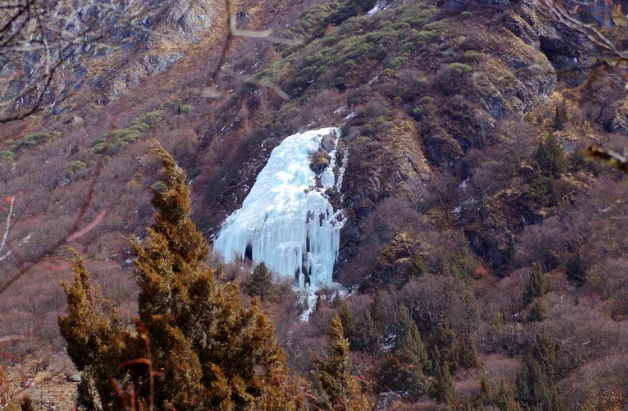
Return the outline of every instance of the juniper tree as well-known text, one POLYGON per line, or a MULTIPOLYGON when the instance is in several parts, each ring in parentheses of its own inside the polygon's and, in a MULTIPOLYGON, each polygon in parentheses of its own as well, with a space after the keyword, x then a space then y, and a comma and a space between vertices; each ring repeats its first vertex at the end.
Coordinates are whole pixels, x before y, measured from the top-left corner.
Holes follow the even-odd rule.
POLYGON ((425 393, 427 382, 424 372, 424 368, 428 366, 427 351, 421 337, 417 326, 410 316, 408 310, 405 306, 401 306, 397 315, 397 320, 400 330, 398 334, 396 344, 393 352, 387 353, 377 376, 378 383, 383 390, 403 391, 407 392, 409 396, 416 397, 425 393))
POLYGON ((563 154, 562 147, 553 134, 550 133, 543 141, 541 141, 535 153, 535 159, 541 170, 546 177, 559 178, 561 174, 565 172, 566 164, 563 154))
POLYGON ((271 272, 268 270, 264 262, 262 262, 256 266, 252 274, 245 283, 244 290, 249 295, 258 297, 262 300, 265 300, 269 298, 272 292, 272 287, 273 285, 271 272))
POLYGON ((344 333, 345 338, 348 338, 351 342, 351 337, 353 330, 354 325, 353 322, 353 316, 346 300, 347 299, 342 299, 338 297, 339 304, 340 306, 338 314, 340 318, 343 327, 344 333))
POLYGON ((433 373, 437 373, 439 366, 442 367, 445 363, 449 363, 449 367, 457 368, 458 362, 454 350, 456 337, 454 333, 447 322, 442 322, 437 324, 429 339, 430 346, 429 353, 429 358, 431 362, 433 373))
POLYGON ((446 362, 442 365, 438 365, 436 369, 436 374, 432 389, 432 397, 440 402, 444 403, 453 408, 454 404, 454 400, 453 383, 449 368, 449 364, 446 362))
POLYGON ((330 346, 328 354, 316 360, 316 404, 318 408, 327 411, 360 411, 370 409, 368 399, 361 391, 360 383, 357 378, 351 375, 351 366, 349 342, 345 337, 340 317, 336 315, 333 319, 329 331, 330 346))
POLYGON ((544 320, 546 316, 546 310, 544 306, 539 298, 538 298, 531 304, 529 313, 527 319, 530 322, 540 322, 544 320))
POLYGON ((485 376, 482 376, 480 383, 480 390, 474 400, 474 411, 478 411, 483 410, 487 407, 501 411, 521 411, 521 407, 516 401, 514 393, 506 381, 502 381, 497 385, 496 389, 492 389, 488 380, 485 376))
POLYGON ((404 276, 403 277, 404 283, 411 279, 419 277, 425 274, 426 272, 425 266, 421 254, 417 252, 411 258, 409 263, 404 272, 404 276))
POLYGON ((532 303, 535 299, 540 297, 544 295, 547 291, 547 286, 544 275, 543 270, 538 262, 534 264, 532 270, 525 284, 524 297, 524 302, 528 304, 532 303))
POLYGON ((456 339, 454 350, 454 354, 457 359, 457 364, 463 368, 474 368, 480 365, 479 359, 474 341, 469 334, 459 334, 456 339))
POLYGON ((349 331, 348 336, 352 350, 364 351, 372 353, 379 351, 381 343, 381 335, 380 328, 371 315, 371 310, 365 310, 360 314, 353 317, 352 327, 349 331))
POLYGON ((548 337, 545 333, 541 332, 534 335, 527 345, 527 352, 524 357, 523 364, 516 376, 516 398, 525 410, 540 410, 557 411, 561 408, 559 404, 559 399, 554 381, 556 377, 556 359, 557 343, 548 337))
POLYGON ((136 238, 131 243, 136 256, 136 273, 140 288, 139 305, 140 318, 134 327, 122 319, 111 302, 104 299, 93 285, 83 259, 79 255, 71 262, 76 281, 72 286, 65 285, 68 303, 67 313, 59 321, 62 335, 67 341, 68 353, 79 370, 92 378, 104 411, 126 409, 132 397, 137 409, 176 410, 297 410, 302 404, 288 380, 286 360, 274 337, 271 323, 255 304, 246 310, 240 299, 238 285, 217 283, 213 271, 204 263, 209 253, 209 245, 190 219, 190 195, 185 173, 163 149, 157 149, 157 155, 162 162, 164 189, 153 189, 153 204, 157 209, 155 222, 148 230, 148 239, 143 243, 136 238))

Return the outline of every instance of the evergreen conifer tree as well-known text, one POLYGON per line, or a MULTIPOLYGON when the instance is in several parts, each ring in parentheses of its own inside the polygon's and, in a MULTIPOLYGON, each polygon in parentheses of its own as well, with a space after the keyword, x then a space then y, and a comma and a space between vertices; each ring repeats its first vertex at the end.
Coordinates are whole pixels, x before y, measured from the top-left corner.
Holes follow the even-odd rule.
POLYGON ((375 353, 379 351, 381 344, 382 335, 377 324, 372 318, 370 310, 365 310, 362 314, 362 316, 353 317, 353 326, 349 331, 349 335, 351 347, 354 350, 375 353))
POLYGON ((437 324, 429 340, 429 360, 430 358, 433 373, 437 373, 439 366, 441 367, 447 362, 452 369, 458 366, 458 359, 454 350, 456 338, 454 333, 447 322, 442 322, 437 324))
POLYGON ((556 374, 556 357, 557 343, 552 341, 545 333, 541 332, 534 335, 527 345, 528 351, 524 357, 523 364, 516 377, 516 398, 525 410, 540 410, 557 411, 561 409, 558 394, 554 382, 556 374))
POLYGON ((516 397, 520 404, 527 410, 550 410, 551 402, 551 390, 549 378, 547 374, 543 372, 541 365, 533 359, 529 357, 525 359, 521 368, 517 373, 516 378, 516 397))
POLYGON ((354 324, 353 323, 353 316, 346 300, 347 299, 342 299, 338 297, 339 301, 340 307, 338 315, 339 315, 343 327, 344 333, 345 338, 348 338, 351 342, 351 336, 353 333, 354 324))
POLYGON ((482 376, 480 383, 480 390, 474 400, 474 411, 478 411, 487 409, 495 409, 501 411, 521 411, 521 407, 516 401, 514 393, 507 382, 503 381, 497 385, 496 389, 491 389, 490 384, 486 376, 482 376))
POLYGON ((547 291, 547 286, 544 275, 543 270, 538 262, 534 264, 532 270, 527 280, 525 285, 524 296, 524 302, 528 304, 532 303, 535 299, 543 296, 547 291))
POLYGON ((473 340, 469 334, 460 334, 456 339, 454 350, 457 358, 458 365, 466 369, 479 367, 480 363, 475 344, 473 340))
POLYGON ((259 297, 262 301, 266 300, 271 296, 273 284, 271 272, 267 268, 266 263, 262 262, 256 266, 251 276, 246 281, 243 288, 246 293, 254 297, 259 297))
POLYGON ((417 326, 410 316, 409 312, 405 306, 401 306, 397 315, 400 331, 397 337, 394 352, 386 354, 386 358, 383 362, 377 377, 380 387, 386 390, 401 391, 407 392, 411 398, 424 394, 427 382, 423 370, 428 363, 427 356, 427 351, 423 343, 417 326))
POLYGON ((421 254, 418 252, 411 257, 410 262, 404 273, 404 281, 406 282, 411 279, 419 277, 425 274, 426 272, 425 266, 421 254))
POLYGON ((553 134, 550 133, 539 145, 535 153, 535 159, 541 170, 545 176, 557 179, 566 169, 566 163, 563 154, 562 147, 553 134))
POLYGON ((454 404, 454 395, 452 378, 449 369, 449 365, 446 361, 443 365, 438 365, 432 389, 432 397, 440 402, 444 403, 453 408, 454 404))
POLYGON ((368 399, 361 391, 360 384, 357 378, 351 375, 351 365, 349 343, 345 336, 340 318, 337 314, 333 319, 329 331, 330 345, 328 354, 322 358, 316 358, 317 372, 317 381, 316 405, 321 409, 327 411, 360 411, 370 409, 368 399))
POLYGON ((381 298, 378 290, 376 290, 370 308, 370 314, 377 331, 381 335, 384 330, 386 319, 381 304, 381 298))
POLYGON ((527 320, 530 322, 540 322, 544 320, 546 316, 546 310, 544 306, 538 297, 531 305, 527 320))
POLYGON ((515 395, 511 388, 506 381, 502 381, 492 393, 492 404, 500 411, 521 411, 521 407, 515 398, 515 395))
POLYGON ((185 173, 163 149, 158 149, 157 154, 163 165, 164 190, 154 189, 153 203, 158 211, 145 244, 136 239, 131 243, 137 256, 136 271, 140 287, 139 306, 140 318, 134 329, 119 316, 112 303, 103 298, 93 285, 83 259, 77 255, 71 264, 76 279, 72 286, 65 285, 69 310, 59 321, 62 335, 66 339, 69 355, 80 371, 92 378, 104 411, 126 409, 133 399, 138 410, 272 410, 297 410, 303 405, 293 386, 289 384, 285 358, 273 335, 273 328, 264 314, 254 304, 247 310, 241 302, 237 285, 220 285, 205 262, 209 252, 209 246, 189 217, 190 197, 185 173))

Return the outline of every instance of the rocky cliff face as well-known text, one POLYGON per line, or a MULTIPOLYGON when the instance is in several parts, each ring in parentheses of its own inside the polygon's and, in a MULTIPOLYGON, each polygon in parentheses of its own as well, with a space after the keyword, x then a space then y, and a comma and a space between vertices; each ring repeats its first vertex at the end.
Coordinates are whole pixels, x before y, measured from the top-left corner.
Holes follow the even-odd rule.
MULTIPOLYGON (((178 0, 165 2, 149 1, 114 2, 107 4, 86 0, 67 4, 63 1, 42 6, 45 11, 43 19, 49 43, 53 66, 63 60, 64 64, 57 68, 54 80, 44 98, 45 103, 51 106, 48 113, 58 115, 70 111, 76 102, 75 95, 95 92, 98 97, 90 99, 98 104, 106 104, 121 97, 124 92, 135 87, 148 77, 166 70, 184 56, 190 43, 201 41, 200 35, 220 19, 219 12, 221 6, 203 0, 195 1, 178 0), (57 36, 50 33, 55 30, 62 32, 57 36)), ((42 62, 47 56, 44 48, 35 46, 32 51, 13 59, 10 53, 3 53, 2 72, 4 77, 14 80, 4 98, 10 98, 24 86, 35 82, 42 73, 42 62)), ((28 109, 37 103, 37 96, 29 96, 17 102, 16 109, 28 109)), ((33 40, 44 38, 34 22, 27 19, 26 24, 33 40)), ((38 88, 45 87, 41 83, 38 88)))

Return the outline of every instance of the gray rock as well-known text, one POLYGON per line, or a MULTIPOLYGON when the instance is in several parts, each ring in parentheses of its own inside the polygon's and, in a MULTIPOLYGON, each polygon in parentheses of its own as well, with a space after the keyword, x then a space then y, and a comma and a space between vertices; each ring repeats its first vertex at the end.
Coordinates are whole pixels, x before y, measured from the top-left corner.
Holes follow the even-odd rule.
POLYGON ((321 143, 321 148, 326 151, 329 152, 333 151, 335 147, 335 136, 331 134, 330 134, 323 136, 321 143))
POLYGON ((81 374, 79 373, 77 373, 67 377, 67 380, 70 382, 72 382, 76 383, 81 382, 82 378, 81 374))

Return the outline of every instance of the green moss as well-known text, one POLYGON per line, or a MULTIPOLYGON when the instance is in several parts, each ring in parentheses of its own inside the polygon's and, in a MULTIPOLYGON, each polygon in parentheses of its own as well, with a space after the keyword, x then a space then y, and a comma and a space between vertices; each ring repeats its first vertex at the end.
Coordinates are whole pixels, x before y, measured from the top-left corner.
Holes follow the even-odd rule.
POLYGON ((84 162, 76 160, 69 163, 66 169, 67 173, 70 175, 72 175, 77 172, 83 170, 85 170, 87 166, 84 162))
POLYGON ((25 149, 36 147, 46 141, 50 136, 50 134, 43 132, 39 132, 33 134, 27 135, 17 144, 13 145, 10 150, 15 153, 20 150, 25 149))
POLYGON ((407 61, 407 57, 405 56, 400 56, 392 59, 388 62, 387 67, 392 68, 401 68, 407 61))
POLYGON ((450 63, 448 66, 456 76, 461 76, 468 73, 472 72, 472 67, 463 63, 455 62, 454 63, 450 63))
POLYGON ((130 130, 135 130, 141 133, 148 131, 151 127, 147 124, 139 121, 140 120, 134 119, 128 128, 130 130))
POLYGON ((480 59, 484 56, 483 55, 482 53, 475 50, 469 50, 465 52, 464 52, 463 56, 465 59, 475 61, 480 59))
POLYGON ((362 135, 358 137, 352 144, 363 144, 372 141, 372 139, 371 138, 367 136, 362 135))
POLYGON ((2 152, 0 155, 0 161, 6 163, 10 163, 14 162, 15 158, 15 156, 14 152, 13 152, 9 150, 2 152))
POLYGON ((165 109, 175 109, 181 105, 183 103, 181 99, 171 99, 173 100, 168 99, 162 104, 162 108, 165 109))
POLYGON ((105 152, 110 146, 110 144, 103 142, 99 143, 96 143, 92 146, 91 151, 95 154, 101 154, 105 152))
POLYGON ((414 45, 417 46, 422 47, 428 44, 435 36, 436 38, 437 33, 436 31, 422 30, 421 30, 414 36, 413 41, 414 45))
POLYGON ((451 23, 448 19, 444 19, 425 24, 423 27, 424 30, 434 31, 438 32, 440 31, 444 31, 448 29, 451 23))
POLYGON ((113 155, 118 151, 141 139, 148 130, 155 125, 162 119, 164 114, 163 110, 156 110, 138 115, 135 119, 133 119, 127 128, 115 130, 103 136, 96 140, 91 149, 94 154, 102 154, 106 151, 111 151, 113 155))
POLYGON ((193 106, 191 105, 182 105, 181 108, 181 112, 185 114, 188 114, 192 112, 193 110, 193 106))
POLYGON ((387 61, 386 68, 397 69, 406 65, 408 60, 407 54, 431 41, 445 24, 430 23, 430 31, 418 31, 428 22, 433 19, 437 12, 437 8, 424 2, 413 2, 384 10, 372 16, 355 16, 358 5, 361 10, 368 9, 363 2, 372 0, 348 0, 341 2, 334 0, 311 8, 301 15, 283 35, 291 38, 300 38, 305 41, 301 45, 283 48, 281 52, 283 59, 255 75, 254 79, 262 79, 285 85, 285 89, 298 99, 310 91, 320 91, 342 83, 351 88, 356 79, 347 75, 347 70, 358 69, 361 65, 387 61), (334 26, 334 30, 324 33, 330 23, 334 26))
POLYGON ((153 126, 163 118, 163 114, 164 114, 163 110, 155 110, 153 111, 141 114, 136 118, 140 122, 145 123, 152 127, 153 126))

